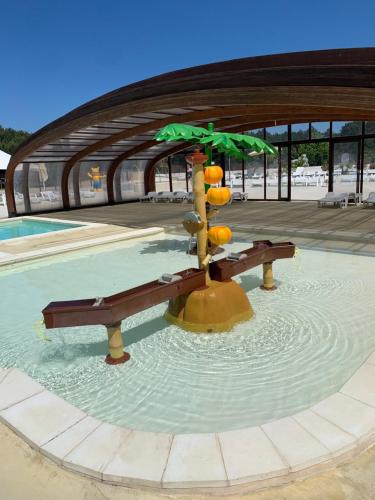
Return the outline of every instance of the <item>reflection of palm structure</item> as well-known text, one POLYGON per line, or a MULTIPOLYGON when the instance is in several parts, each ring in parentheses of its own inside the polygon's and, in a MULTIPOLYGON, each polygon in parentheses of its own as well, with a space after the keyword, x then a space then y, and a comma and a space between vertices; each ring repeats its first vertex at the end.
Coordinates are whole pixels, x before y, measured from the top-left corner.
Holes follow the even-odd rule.
POLYGON ((102 191, 102 178, 106 177, 102 173, 101 175, 100 166, 93 166, 95 167, 91 167, 90 172, 89 170, 88 175, 91 179, 92 189, 95 191, 102 191))

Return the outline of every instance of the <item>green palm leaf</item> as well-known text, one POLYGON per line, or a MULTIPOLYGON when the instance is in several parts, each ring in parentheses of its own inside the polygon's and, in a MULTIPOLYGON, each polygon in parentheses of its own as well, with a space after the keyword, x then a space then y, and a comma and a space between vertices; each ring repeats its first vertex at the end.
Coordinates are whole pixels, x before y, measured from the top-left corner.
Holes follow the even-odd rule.
POLYGON ((169 142, 174 141, 186 141, 197 142, 197 140, 209 133, 205 128, 201 127, 197 127, 186 124, 179 124, 173 123, 163 127, 155 136, 156 141, 165 141, 169 142))
POLYGON ((248 159, 248 155, 242 150, 249 150, 256 153, 277 154, 277 149, 262 139, 247 135, 234 133, 218 132, 212 130, 208 130, 202 127, 197 127, 185 124, 180 124, 172 123, 162 128, 155 136, 156 141, 185 141, 202 144, 217 149, 219 153, 223 153, 228 156, 232 156, 238 159, 248 159))

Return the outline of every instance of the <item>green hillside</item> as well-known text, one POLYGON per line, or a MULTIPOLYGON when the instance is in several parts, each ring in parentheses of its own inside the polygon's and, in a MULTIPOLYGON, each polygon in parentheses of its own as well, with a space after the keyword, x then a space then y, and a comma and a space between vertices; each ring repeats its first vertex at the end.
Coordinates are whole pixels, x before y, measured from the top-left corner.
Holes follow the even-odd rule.
POLYGON ((11 128, 4 128, 0 125, 0 150, 1 150, 9 154, 13 154, 14 152, 21 143, 28 138, 31 134, 25 131, 19 130, 15 130, 11 128))

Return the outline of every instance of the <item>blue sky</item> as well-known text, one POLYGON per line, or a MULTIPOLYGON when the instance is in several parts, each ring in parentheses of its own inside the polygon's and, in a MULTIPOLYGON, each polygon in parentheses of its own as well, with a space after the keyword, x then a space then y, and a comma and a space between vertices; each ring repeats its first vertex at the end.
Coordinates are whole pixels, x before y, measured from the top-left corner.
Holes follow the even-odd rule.
POLYGON ((34 131, 88 100, 129 83, 168 71, 211 62, 242 57, 266 54, 330 48, 375 46, 374 22, 375 14, 375 0, 267 0, 188 0, 182 1, 88 0, 0 0, 2 51, 0 81, 0 126, 34 131))

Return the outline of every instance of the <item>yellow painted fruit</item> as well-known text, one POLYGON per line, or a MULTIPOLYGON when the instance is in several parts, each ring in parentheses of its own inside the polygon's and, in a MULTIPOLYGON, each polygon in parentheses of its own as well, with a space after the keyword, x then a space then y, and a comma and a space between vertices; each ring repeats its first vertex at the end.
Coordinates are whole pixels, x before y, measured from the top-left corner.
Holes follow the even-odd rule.
POLYGON ((205 168, 204 173, 205 179, 205 183, 210 184, 216 184, 220 182, 223 176, 223 171, 221 167, 219 166, 213 165, 205 168))
POLYGON ((208 237, 209 239, 213 244, 218 246, 224 244, 228 243, 231 239, 232 235, 232 233, 229 227, 225 226, 213 226, 215 227, 211 227, 208 231, 208 237))
POLYGON ((228 203, 231 197, 231 192, 229 188, 225 187, 221 187, 219 188, 210 188, 207 192, 207 201, 212 205, 224 205, 228 203))

